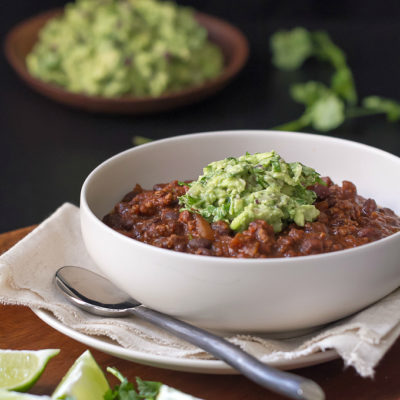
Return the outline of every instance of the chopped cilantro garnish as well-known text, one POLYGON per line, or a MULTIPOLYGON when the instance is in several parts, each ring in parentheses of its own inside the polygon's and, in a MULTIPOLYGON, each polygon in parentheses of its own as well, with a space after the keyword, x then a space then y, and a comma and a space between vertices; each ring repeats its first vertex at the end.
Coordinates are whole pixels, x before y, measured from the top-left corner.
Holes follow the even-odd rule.
POLYGON ((316 171, 298 162, 287 164, 276 152, 264 153, 246 154, 237 158, 230 157, 210 164, 203 169, 203 175, 189 184, 189 191, 178 199, 184 210, 198 213, 210 222, 222 220, 227 222, 233 231, 241 231, 247 228, 249 223, 257 219, 262 219, 271 224, 276 232, 280 231, 286 223, 293 221, 299 225, 304 225, 305 221, 312 221, 320 214, 313 204, 317 195, 306 187, 322 181, 316 171))

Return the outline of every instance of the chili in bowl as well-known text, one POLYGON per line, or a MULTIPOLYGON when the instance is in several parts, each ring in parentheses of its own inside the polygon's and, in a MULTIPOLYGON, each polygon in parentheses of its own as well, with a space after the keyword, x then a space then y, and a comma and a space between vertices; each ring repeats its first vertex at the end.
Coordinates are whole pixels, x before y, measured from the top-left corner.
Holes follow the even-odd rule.
POLYGON ((400 285, 400 265, 398 261, 400 219, 395 215, 399 213, 400 188, 392 184, 400 180, 400 159, 386 152, 354 142, 316 135, 266 131, 229 131, 187 135, 158 141, 134 148, 112 157, 94 170, 84 182, 81 197, 81 220, 83 237, 89 253, 100 269, 108 278, 139 301, 151 307, 204 327, 223 331, 250 332, 276 332, 306 329, 333 321, 355 312, 388 294, 400 285), (274 225, 262 219, 254 219, 235 230, 229 220, 210 218, 207 213, 196 212, 182 202, 204 167, 214 161, 270 151, 274 149, 287 162, 299 161, 319 172, 323 178, 304 189, 314 193, 315 200, 312 204, 319 216, 310 220, 283 220, 281 230, 277 233, 274 225))

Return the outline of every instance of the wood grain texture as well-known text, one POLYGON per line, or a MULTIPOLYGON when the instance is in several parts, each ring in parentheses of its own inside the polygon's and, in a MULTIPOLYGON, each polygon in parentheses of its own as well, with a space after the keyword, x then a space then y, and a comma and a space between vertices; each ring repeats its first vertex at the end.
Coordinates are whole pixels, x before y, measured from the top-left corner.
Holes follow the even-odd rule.
POLYGON ((0 254, 1 254, 10 248, 29 233, 37 226, 30 226, 6 233, 0 234, 0 254))
MULTIPOLYGON (((50 362, 44 373, 31 392, 38 394, 50 394, 77 357, 89 347, 62 334, 45 324, 28 308, 16 306, 0 306, 0 348, 7 349, 30 349, 57 348, 61 349, 61 353, 50 362)), ((171 371, 142 365, 132 362, 119 359, 96 350, 90 349, 98 363, 104 370, 108 366, 115 366, 132 381, 136 375, 144 379, 160 381, 201 398, 208 400, 278 400, 284 398, 267 391, 239 375, 219 375, 197 374, 171 371)), ((398 340, 379 365, 374 379, 364 379, 358 376, 351 367, 345 368, 341 359, 312 367, 295 370, 299 374, 311 378, 321 385, 327 395, 327 399, 354 400, 400 400, 400 369, 398 364, 400 359, 400 340, 398 340)), ((6 250, 31 231, 35 227, 30 227, 0 235, 0 254, 6 250)), ((110 383, 115 384, 116 380, 108 376, 110 383)))

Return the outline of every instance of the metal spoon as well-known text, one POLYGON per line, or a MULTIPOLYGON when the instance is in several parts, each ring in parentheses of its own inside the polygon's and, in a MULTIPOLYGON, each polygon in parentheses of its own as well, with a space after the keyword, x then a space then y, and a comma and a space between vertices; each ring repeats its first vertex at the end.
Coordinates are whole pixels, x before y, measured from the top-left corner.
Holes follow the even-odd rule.
POLYGON ((146 307, 130 297, 105 278, 86 269, 72 266, 61 267, 56 273, 55 280, 57 286, 70 302, 90 313, 106 317, 120 317, 132 315, 142 318, 199 347, 227 363, 253 381, 270 390, 293 399, 310 400, 325 400, 325 395, 321 388, 313 381, 287 372, 281 371, 264 364, 235 345, 218 336, 167 315, 146 307))

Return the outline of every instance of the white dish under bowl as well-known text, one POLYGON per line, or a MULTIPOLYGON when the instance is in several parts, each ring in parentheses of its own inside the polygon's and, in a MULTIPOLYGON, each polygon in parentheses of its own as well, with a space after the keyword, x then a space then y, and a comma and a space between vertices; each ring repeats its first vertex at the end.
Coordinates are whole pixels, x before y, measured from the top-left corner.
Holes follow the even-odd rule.
MULTIPOLYGON (((121 345, 104 336, 95 337, 75 330, 65 325, 56 318, 51 312, 40 309, 32 309, 33 312, 43 321, 58 331, 82 343, 116 357, 146 365, 173 370, 187 372, 211 374, 239 374, 238 370, 233 368, 221 360, 215 360, 184 358, 162 356, 158 354, 142 352, 122 347, 121 345)), ((290 370, 308 367, 340 358, 338 354, 335 350, 331 349, 325 351, 321 351, 296 358, 269 362, 268 365, 283 370, 290 370)))
POLYGON ((130 149, 111 158, 96 168, 85 181, 81 193, 81 223, 84 240, 88 251, 102 272, 120 288, 145 305, 200 326, 220 331, 247 332, 284 332, 306 329, 333 321, 355 312, 378 300, 400 286, 400 264, 399 259, 400 233, 360 247, 326 254, 277 259, 237 259, 192 255, 154 247, 121 235, 100 221, 137 182, 145 188, 152 188, 155 183, 169 182, 174 179, 183 180, 196 179, 208 163, 231 156, 275 150, 288 162, 299 161, 314 168, 324 176, 330 176, 333 181, 339 183, 343 180, 353 181, 362 196, 374 198, 378 204, 400 213, 400 158, 378 149, 354 142, 319 135, 274 131, 225 131, 180 136, 158 141, 130 149))

